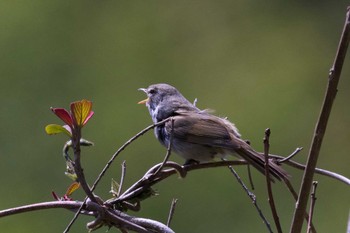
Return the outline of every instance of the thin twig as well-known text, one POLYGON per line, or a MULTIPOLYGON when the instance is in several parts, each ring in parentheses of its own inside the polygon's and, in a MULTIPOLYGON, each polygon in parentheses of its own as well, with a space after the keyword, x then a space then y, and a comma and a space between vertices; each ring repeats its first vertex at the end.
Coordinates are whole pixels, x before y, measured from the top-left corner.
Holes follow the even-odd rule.
POLYGON ((270 233, 272 233, 273 232, 270 224, 262 212, 262 211, 257 203, 256 197, 255 194, 250 191, 244 183, 236 172, 230 164, 228 167, 232 174, 234 175, 238 182, 242 187, 248 196, 252 201, 252 202, 256 209, 259 215, 263 221, 267 228, 270 233))
POLYGON ((265 173, 266 181, 268 196, 268 201, 270 205, 271 210, 276 227, 277 231, 280 233, 282 233, 282 230, 277 212, 275 205, 272 189, 271 185, 271 181, 269 167, 269 146, 270 148, 269 140, 270 134, 270 130, 269 128, 265 130, 265 136, 263 142, 264 142, 264 146, 265 166, 265 173))
POLYGON ((170 226, 172 219, 174 215, 176 206, 178 199, 174 198, 172 201, 171 206, 168 217, 167 222, 167 224, 165 225, 170 226))
MULTIPOLYGON (((286 185, 288 189, 291 193, 295 201, 297 201, 298 197, 298 195, 294 188, 293 187, 289 180, 285 180, 284 182, 286 185)), ((312 222, 310 224, 311 228, 311 232, 315 233, 317 232, 312 222)), ((309 215, 306 211, 305 213, 305 220, 308 221, 309 219, 309 215)))
POLYGON ((314 210, 315 205, 317 197, 316 199, 316 190, 318 182, 316 181, 314 181, 313 184, 313 188, 311 194, 311 200, 309 214, 307 230, 307 233, 310 233, 311 231, 311 226, 314 210))
POLYGON ((247 164, 247 168, 249 181, 250 182, 251 188, 253 191, 255 189, 252 177, 251 171, 250 167, 251 168, 249 164, 247 164))
POLYGON ((118 196, 120 195, 122 190, 122 186, 123 186, 126 173, 126 164, 125 159, 122 164, 122 169, 120 183, 118 188, 117 195, 118 196))
POLYGON ((70 229, 72 225, 73 225, 77 218, 80 214, 83 208, 87 201, 88 197, 85 197, 84 201, 81 204, 74 216, 67 226, 63 232, 64 233, 70 232, 69 231, 70 229))
POLYGON ((300 152, 303 148, 301 146, 300 148, 296 148, 296 149, 293 153, 286 157, 282 159, 276 161, 277 164, 280 164, 285 162, 291 159, 300 152))
POLYGON ((170 120, 170 118, 168 118, 155 124, 149 126, 144 129, 131 138, 126 142, 113 154, 111 158, 107 163, 95 181, 92 187, 92 190, 94 190, 101 179, 107 170, 113 162, 118 155, 130 144, 138 138, 144 134, 148 131, 160 125, 161 125, 170 120))
POLYGON ((335 97, 337 93, 337 88, 350 39, 350 7, 348 7, 344 26, 340 41, 333 65, 329 73, 328 84, 321 112, 317 123, 308 157, 307 163, 297 201, 290 232, 293 233, 300 233, 303 225, 303 220, 307 205, 317 162, 323 139, 335 97))

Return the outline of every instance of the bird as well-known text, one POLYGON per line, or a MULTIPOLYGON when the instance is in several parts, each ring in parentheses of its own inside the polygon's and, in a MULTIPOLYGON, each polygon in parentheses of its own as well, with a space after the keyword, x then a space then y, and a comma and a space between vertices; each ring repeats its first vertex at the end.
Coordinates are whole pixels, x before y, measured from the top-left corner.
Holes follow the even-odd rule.
MULTIPOLYGON (((188 100, 174 87, 168 84, 162 83, 158 84, 153 84, 146 88, 137 89, 144 92, 148 95, 146 99, 138 102, 140 104, 145 104, 148 109, 154 124, 155 124, 172 117, 172 121, 167 121, 163 124, 157 125, 154 129, 155 136, 163 146, 168 147, 170 143, 170 139, 172 136, 171 150, 186 160, 185 164, 209 162, 217 158, 226 159, 228 155, 234 155, 240 157, 259 171, 265 175, 265 157, 263 153, 255 151, 247 141, 243 140, 235 125, 227 119, 214 115, 208 110, 201 110, 188 100)), ((280 166, 273 161, 269 161, 268 165, 269 167, 270 178, 274 177, 279 180, 284 180, 289 179, 289 174, 280 166)))

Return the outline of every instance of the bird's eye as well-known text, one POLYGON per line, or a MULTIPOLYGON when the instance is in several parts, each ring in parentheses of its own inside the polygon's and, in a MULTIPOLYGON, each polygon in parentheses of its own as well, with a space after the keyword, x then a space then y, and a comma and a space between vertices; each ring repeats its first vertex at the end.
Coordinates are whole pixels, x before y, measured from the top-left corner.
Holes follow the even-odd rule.
POLYGON ((150 94, 155 94, 156 92, 156 90, 155 89, 151 89, 147 92, 150 94))

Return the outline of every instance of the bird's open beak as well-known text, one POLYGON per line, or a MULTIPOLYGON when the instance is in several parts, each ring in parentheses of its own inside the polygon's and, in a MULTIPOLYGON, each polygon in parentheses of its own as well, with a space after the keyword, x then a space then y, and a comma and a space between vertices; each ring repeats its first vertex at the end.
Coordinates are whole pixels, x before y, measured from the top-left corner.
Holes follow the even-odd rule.
POLYGON ((146 104, 149 99, 149 98, 146 99, 138 102, 138 104, 146 104))
MULTIPOLYGON (((146 104, 149 99, 149 98, 146 99, 138 102, 138 104, 146 104)), ((147 95, 147 89, 145 88, 140 88, 137 90, 145 92, 147 95)))

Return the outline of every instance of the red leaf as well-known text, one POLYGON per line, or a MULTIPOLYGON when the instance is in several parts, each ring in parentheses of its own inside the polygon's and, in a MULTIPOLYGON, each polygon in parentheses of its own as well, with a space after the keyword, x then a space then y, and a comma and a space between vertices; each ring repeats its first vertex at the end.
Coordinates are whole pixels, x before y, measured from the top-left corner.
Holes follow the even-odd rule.
POLYGON ((68 125, 71 127, 73 127, 73 122, 72 118, 70 114, 66 109, 60 108, 51 108, 51 109, 55 115, 59 117, 62 120, 68 125))

